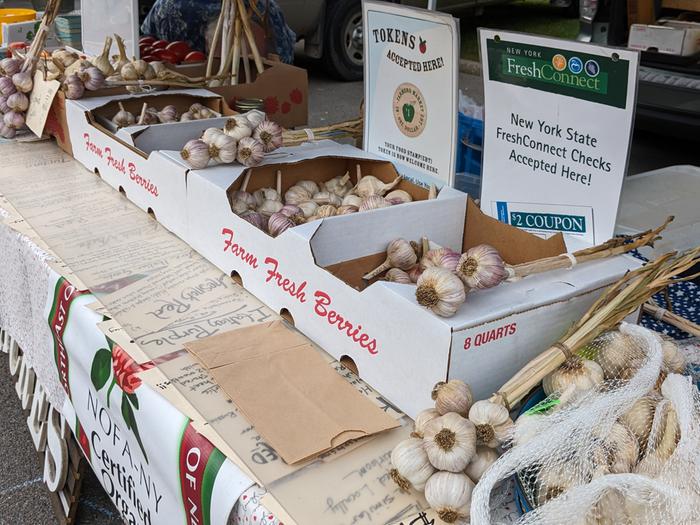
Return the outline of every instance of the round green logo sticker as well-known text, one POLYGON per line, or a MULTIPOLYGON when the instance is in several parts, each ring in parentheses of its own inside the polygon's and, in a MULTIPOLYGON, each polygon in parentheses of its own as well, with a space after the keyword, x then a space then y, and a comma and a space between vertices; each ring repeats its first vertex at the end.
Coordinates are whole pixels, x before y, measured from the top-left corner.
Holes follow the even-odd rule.
POLYGON ((422 133, 425 127, 427 119, 427 109, 424 97, 418 88, 414 85, 410 83, 403 83, 397 87, 393 97, 393 110, 395 122, 400 131, 405 135, 409 137, 417 137, 422 133))

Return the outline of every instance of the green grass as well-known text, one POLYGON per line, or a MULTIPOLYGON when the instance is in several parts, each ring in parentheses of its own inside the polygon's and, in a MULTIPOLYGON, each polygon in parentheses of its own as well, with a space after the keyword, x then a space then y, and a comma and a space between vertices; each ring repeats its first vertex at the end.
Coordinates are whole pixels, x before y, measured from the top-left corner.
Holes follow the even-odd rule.
POLYGON ((461 38, 461 58, 471 60, 479 60, 477 28, 503 29, 569 39, 575 38, 579 29, 579 22, 577 18, 568 18, 563 9, 550 6, 548 0, 521 0, 514 2, 485 8, 483 15, 453 13, 460 18, 461 38))

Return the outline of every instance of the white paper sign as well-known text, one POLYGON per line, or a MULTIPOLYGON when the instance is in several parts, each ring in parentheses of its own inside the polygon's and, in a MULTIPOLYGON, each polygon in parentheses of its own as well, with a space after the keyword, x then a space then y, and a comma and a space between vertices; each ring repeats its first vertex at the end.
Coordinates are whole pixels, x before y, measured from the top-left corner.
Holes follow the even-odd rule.
POLYGON ((57 80, 45 81, 42 72, 36 70, 33 81, 33 88, 30 95, 30 101, 25 122, 27 126, 36 136, 41 137, 43 133, 44 127, 54 99, 61 85, 57 80))
POLYGON ((500 220, 539 235, 548 236, 558 232, 579 237, 587 243, 601 243, 613 236, 622 183, 627 167, 636 97, 638 56, 636 52, 550 38, 481 29, 480 41, 485 93, 485 122, 481 209, 500 220))
POLYGON ((363 2, 365 85, 364 149, 390 159, 404 177, 424 185, 433 183, 440 187, 451 184, 454 178, 457 114, 459 33, 456 20, 450 15, 387 3, 367 0, 363 2))

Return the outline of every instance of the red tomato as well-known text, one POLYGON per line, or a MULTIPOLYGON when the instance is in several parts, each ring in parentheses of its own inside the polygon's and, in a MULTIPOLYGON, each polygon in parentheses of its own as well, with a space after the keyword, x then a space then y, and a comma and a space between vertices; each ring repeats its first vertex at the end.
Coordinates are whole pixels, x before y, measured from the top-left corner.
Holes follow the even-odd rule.
POLYGON ((206 60, 206 55, 200 51, 190 51, 184 58, 183 62, 187 63, 190 62, 202 62, 206 60))
POLYGON ((186 42, 182 41, 177 41, 169 44, 166 48, 166 50, 171 52, 175 54, 178 58, 179 61, 183 60, 190 51, 190 47, 186 42))
POLYGON ((173 64, 179 63, 178 56, 168 50, 160 49, 155 51, 154 51, 153 55, 157 57, 161 61, 173 64))
POLYGON ((152 46, 148 45, 139 45, 139 48, 140 56, 151 54, 154 49, 152 46))
POLYGON ((139 41, 139 44, 145 44, 150 45, 157 40, 156 39, 156 38, 152 36, 142 36, 139 41))
POLYGON ((152 62, 157 60, 158 59, 154 56, 150 54, 146 55, 141 56, 141 59, 147 62, 152 62))
POLYGON ((152 47, 156 49, 163 49, 167 47, 169 43, 167 41, 163 40, 158 40, 152 43, 152 47))

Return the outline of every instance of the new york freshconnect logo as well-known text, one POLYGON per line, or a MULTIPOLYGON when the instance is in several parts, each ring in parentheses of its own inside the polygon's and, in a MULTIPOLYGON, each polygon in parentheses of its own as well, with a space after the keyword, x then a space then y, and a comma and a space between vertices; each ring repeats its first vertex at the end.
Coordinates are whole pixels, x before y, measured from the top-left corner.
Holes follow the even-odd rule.
POLYGON ((504 56, 504 60, 502 65, 504 74, 558 85, 564 87, 570 87, 604 95, 607 91, 607 83, 602 81, 599 77, 600 69, 599 63, 591 59, 584 63, 580 57, 574 56, 568 58, 560 53, 552 56, 551 61, 520 56, 504 56))

